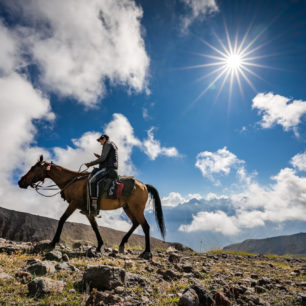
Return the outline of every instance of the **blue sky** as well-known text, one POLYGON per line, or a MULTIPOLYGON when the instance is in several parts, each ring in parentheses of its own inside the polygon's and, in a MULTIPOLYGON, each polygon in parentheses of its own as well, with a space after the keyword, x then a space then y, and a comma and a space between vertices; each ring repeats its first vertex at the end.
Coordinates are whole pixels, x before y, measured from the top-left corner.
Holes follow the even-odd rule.
MULTIPOLYGON (((65 204, 59 199, 46 200, 43 206, 39 197, 32 191, 17 190, 16 179, 33 164, 42 152, 47 159, 72 169, 78 169, 80 165, 93 159, 92 153, 101 150, 95 140, 97 135, 106 131, 119 147, 120 174, 134 175, 143 182, 152 184, 159 190, 163 201, 168 229, 167 240, 177 240, 199 250, 199 241, 206 240, 205 248, 220 246, 247 238, 257 238, 280 234, 287 234, 306 230, 306 169, 305 134, 306 93, 304 77, 306 68, 306 5, 304 1, 230 1, 198 0, 138 1, 51 1, 47 3, 34 0, 26 4, 22 1, 0 1, 0 37, 1 41, 0 62, 1 155, 4 162, 0 165, 1 175, 0 200, 3 207, 59 218, 65 209, 65 204), (232 56, 238 60, 238 66, 232 66, 229 43, 233 47, 232 56), (242 50, 235 52, 235 40, 242 50), (20 197, 24 197, 24 204, 20 204, 20 197), (224 72, 216 82, 213 80, 224 72)), ((125 230, 130 226, 121 211, 105 213, 99 224, 125 230)), ((70 221, 87 222, 76 213, 70 221)), ((153 235, 160 237, 153 227, 153 235)), ((146 214, 151 221, 150 209, 146 214)))

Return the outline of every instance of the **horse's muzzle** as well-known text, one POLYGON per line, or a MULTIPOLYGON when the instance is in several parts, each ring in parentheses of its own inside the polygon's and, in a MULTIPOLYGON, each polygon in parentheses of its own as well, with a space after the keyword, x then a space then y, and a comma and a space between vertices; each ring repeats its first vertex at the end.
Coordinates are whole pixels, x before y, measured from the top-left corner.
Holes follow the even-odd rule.
POLYGON ((24 180, 22 177, 18 182, 18 184, 20 188, 27 189, 28 185, 24 180))

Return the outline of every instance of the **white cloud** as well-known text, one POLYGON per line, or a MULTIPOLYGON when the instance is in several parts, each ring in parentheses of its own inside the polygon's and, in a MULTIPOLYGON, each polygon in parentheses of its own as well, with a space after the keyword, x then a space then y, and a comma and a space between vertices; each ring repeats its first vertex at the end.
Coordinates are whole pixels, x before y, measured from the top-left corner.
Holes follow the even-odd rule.
POLYGON ((292 165, 296 168, 301 171, 306 171, 306 151, 303 151, 305 152, 295 155, 290 161, 292 165))
POLYGON ((301 122, 302 117, 306 114, 306 102, 301 100, 295 100, 271 93, 264 94, 259 92, 253 100, 252 109, 259 109, 259 114, 263 115, 262 119, 260 124, 262 128, 270 128, 277 124, 281 125, 286 132, 292 129, 297 137, 298 135, 297 127, 301 122))
POLYGON ((184 198, 180 193, 176 192, 170 192, 168 196, 161 199, 163 206, 175 207, 178 205, 180 205, 186 203, 192 199, 201 200, 202 198, 203 197, 199 194, 188 194, 187 197, 184 198))
POLYGON ((190 224, 182 225, 179 230, 188 232, 199 231, 207 231, 220 232, 226 235, 233 235, 237 234, 245 229, 265 226, 267 222, 278 224, 288 221, 306 221, 306 177, 297 175, 294 169, 286 168, 281 170, 278 174, 271 179, 275 182, 269 186, 261 186, 257 183, 253 182, 245 186, 245 190, 240 193, 235 193, 227 195, 223 195, 208 194, 205 199, 207 200, 224 199, 230 200, 227 205, 234 213, 228 216, 224 211, 218 210, 214 212, 210 212, 202 211, 196 214, 190 224))
POLYGON ((207 194, 205 198, 205 200, 210 201, 215 200, 219 200, 228 199, 229 197, 225 195, 218 195, 214 193, 211 193, 211 192, 207 194))
POLYGON ((200 20, 204 18, 208 15, 213 13, 218 12, 218 7, 215 0, 180 0, 185 3, 185 5, 189 7, 190 11, 190 13, 183 18, 183 29, 187 29, 191 24, 193 22, 198 19, 200 19, 200 20))
POLYGON ((147 139, 143 141, 143 146, 145 154, 147 154, 151 160, 155 160, 159 155, 163 155, 171 157, 177 157, 180 155, 175 147, 163 147, 161 146, 159 141, 155 139, 154 138, 153 132, 154 128, 152 128, 148 130, 147 135, 148 133, 148 137, 147 139))
MULTIPOLYGON (((214 175, 219 174, 228 175, 232 168, 237 168, 241 169, 241 164, 245 164, 243 160, 239 160, 236 155, 228 151, 226 147, 223 148, 214 153, 207 151, 202 152, 197 155, 196 162, 195 166, 200 169, 203 176, 208 178, 213 181, 216 182, 214 175)), ((242 175, 244 170, 240 170, 243 171, 237 174, 242 175)))
POLYGON ((19 55, 19 52, 17 40, 2 23, 1 18, 0 21, 0 39, 1 43, 0 62, 0 74, 5 75, 9 74, 19 67, 22 64, 21 59, 19 55))
POLYGON ((97 102, 98 97, 105 95, 105 87, 104 82, 107 78, 111 84, 122 84, 138 92, 146 90, 149 61, 145 48, 140 21, 143 13, 141 8, 133 1, 123 0, 88 1, 84 0, 50 1, 31 0, 26 2, 22 1, 6 2, 12 13, 16 14, 18 18, 27 20, 22 27, 17 28, 15 33, 21 44, 26 47, 35 64, 37 64, 41 72, 40 77, 43 84, 49 89, 57 92, 63 96, 72 96, 88 107, 94 106, 97 102))
POLYGON ((238 233, 239 229, 236 224, 235 219, 226 215, 223 211, 218 211, 214 212, 199 212, 197 215, 193 216, 193 219, 190 225, 181 225, 179 228, 180 231, 190 232, 199 231, 213 230, 214 231, 219 232, 225 235, 233 235, 238 233))

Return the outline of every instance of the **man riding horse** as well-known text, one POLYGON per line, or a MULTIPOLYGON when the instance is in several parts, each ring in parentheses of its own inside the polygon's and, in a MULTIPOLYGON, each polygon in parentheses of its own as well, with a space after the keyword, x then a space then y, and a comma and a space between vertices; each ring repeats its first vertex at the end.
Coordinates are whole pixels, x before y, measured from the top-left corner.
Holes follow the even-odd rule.
MULTIPOLYGON (((89 204, 88 202, 87 210, 82 210, 81 213, 88 215, 95 216, 99 213, 99 209, 97 203, 99 195, 99 185, 102 180, 109 178, 113 181, 118 179, 118 175, 117 171, 118 167, 118 149, 115 143, 109 140, 109 135, 103 134, 96 140, 103 146, 101 155, 93 154, 98 158, 95 160, 85 164, 88 168, 95 165, 99 165, 99 168, 94 168, 88 180, 89 204)), ((112 185, 113 189, 116 186, 112 185)))

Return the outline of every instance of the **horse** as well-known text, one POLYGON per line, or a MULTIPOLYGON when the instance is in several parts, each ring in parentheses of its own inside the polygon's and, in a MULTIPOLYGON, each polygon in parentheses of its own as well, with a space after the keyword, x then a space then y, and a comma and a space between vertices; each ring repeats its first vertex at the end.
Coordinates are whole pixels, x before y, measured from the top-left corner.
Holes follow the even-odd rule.
MULTIPOLYGON (((41 155, 37 163, 33 165, 30 169, 18 182, 19 187, 25 189, 29 187, 36 188, 39 183, 44 182, 44 179, 49 178, 60 188, 62 197, 68 202, 68 206, 66 210, 59 220, 57 229, 53 239, 48 246, 53 249, 59 241, 63 226, 66 221, 76 209, 84 210, 87 205, 87 190, 88 172, 83 173, 69 170, 58 165, 43 160, 43 155, 41 155)), ((124 253, 124 247, 134 230, 141 224, 145 237, 145 251, 139 256, 146 259, 152 258, 150 243, 150 227, 144 215, 145 208, 148 198, 149 193, 153 200, 156 220, 158 224, 161 234, 164 240, 166 230, 165 227, 161 202, 157 189, 151 185, 143 183, 135 178, 135 187, 132 193, 127 196, 122 196, 118 199, 110 199, 102 198, 98 204, 101 210, 112 210, 122 208, 131 221, 132 226, 122 239, 118 249, 120 253, 124 253)), ((98 244, 96 250, 97 252, 101 252, 101 248, 104 243, 100 234, 95 217, 86 215, 96 236, 98 244)))

